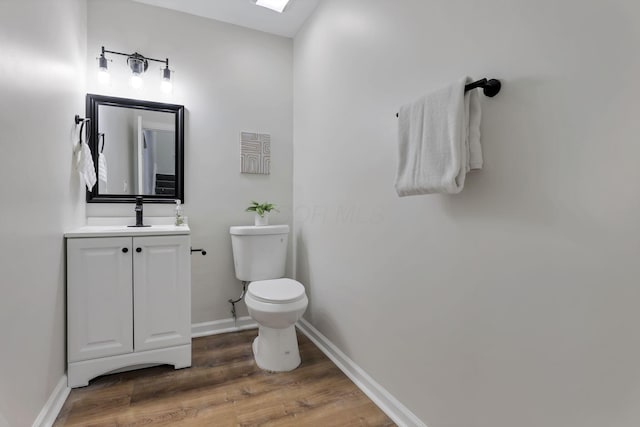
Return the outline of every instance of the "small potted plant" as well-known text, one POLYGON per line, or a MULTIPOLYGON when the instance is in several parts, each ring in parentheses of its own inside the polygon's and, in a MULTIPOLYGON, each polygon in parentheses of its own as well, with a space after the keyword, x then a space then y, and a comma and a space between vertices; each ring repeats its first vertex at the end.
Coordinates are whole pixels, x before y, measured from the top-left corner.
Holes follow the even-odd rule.
POLYGON ((272 211, 279 212, 275 204, 266 202, 262 203, 259 203, 255 201, 252 201, 250 206, 245 210, 248 212, 255 212, 254 223, 255 226, 264 226, 268 225, 268 213, 272 211))

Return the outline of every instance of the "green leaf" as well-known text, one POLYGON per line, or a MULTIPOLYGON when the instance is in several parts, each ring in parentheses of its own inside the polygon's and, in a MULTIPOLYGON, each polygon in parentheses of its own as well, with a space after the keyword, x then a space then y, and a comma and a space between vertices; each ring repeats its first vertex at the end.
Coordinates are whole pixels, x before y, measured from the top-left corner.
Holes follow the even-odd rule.
POLYGON ((266 202, 261 203, 251 200, 252 205, 245 209, 248 212, 255 212, 262 217, 264 217, 264 214, 273 211, 277 211, 279 212, 275 204, 266 202))

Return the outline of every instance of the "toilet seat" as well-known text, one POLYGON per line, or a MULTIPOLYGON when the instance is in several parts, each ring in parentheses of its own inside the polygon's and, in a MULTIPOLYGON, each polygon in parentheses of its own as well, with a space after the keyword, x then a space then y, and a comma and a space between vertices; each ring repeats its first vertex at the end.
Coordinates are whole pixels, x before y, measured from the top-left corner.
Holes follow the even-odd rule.
POLYGON ((286 278, 275 279, 250 282, 247 292, 251 297, 260 302, 272 304, 286 304, 298 301, 305 297, 305 288, 300 282, 286 278))

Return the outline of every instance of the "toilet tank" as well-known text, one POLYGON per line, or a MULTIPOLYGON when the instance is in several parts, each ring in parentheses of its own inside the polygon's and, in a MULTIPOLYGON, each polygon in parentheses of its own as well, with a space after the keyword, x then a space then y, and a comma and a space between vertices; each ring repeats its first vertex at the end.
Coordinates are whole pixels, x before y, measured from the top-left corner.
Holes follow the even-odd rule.
POLYGON ((281 278, 285 276, 285 270, 289 225, 273 225, 271 226, 231 226, 230 230, 236 276, 240 281, 254 281, 281 278))

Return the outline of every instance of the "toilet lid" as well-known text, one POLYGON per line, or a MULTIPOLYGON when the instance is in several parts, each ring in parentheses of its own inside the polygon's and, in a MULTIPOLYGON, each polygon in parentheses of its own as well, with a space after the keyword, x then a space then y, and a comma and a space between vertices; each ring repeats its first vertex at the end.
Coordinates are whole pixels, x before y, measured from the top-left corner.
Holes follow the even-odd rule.
POLYGON ((271 303, 288 303, 296 301, 302 298, 305 294, 304 286, 300 283, 294 280, 286 278, 277 279, 256 281, 249 284, 248 291, 254 298, 262 302, 271 303))

